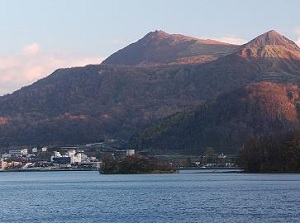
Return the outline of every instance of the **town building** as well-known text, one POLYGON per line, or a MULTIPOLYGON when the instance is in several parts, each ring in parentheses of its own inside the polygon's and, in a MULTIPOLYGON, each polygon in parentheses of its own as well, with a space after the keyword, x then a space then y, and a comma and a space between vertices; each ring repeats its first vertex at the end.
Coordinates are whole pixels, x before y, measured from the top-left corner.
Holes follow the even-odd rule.
POLYGON ((51 160, 53 163, 62 164, 79 164, 83 162, 89 162, 88 156, 86 154, 85 155, 83 150, 79 150, 71 149, 72 150, 68 150, 63 156, 59 151, 54 151, 53 155, 51 156, 51 160))
POLYGON ((41 151, 43 152, 47 152, 48 148, 46 147, 42 147, 41 151))
POLYGON ((135 150, 133 149, 128 149, 130 150, 126 150, 126 156, 134 156, 135 154, 135 150))
POLYGON ((0 164, 0 169, 3 170, 7 168, 8 167, 8 163, 5 161, 1 161, 0 164))
POLYGON ((11 158, 11 155, 9 153, 5 153, 3 154, 2 155, 2 160, 5 160, 11 158))
POLYGON ((18 149, 14 150, 9 150, 9 155, 12 157, 17 157, 26 156, 28 153, 28 149, 18 149))

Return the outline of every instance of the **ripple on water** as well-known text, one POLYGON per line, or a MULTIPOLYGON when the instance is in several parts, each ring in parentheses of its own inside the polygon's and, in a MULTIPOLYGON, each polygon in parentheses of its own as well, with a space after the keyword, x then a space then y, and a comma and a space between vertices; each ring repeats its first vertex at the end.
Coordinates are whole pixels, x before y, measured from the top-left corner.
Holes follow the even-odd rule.
POLYGON ((188 171, 180 174, 136 175, 100 175, 96 172, 58 172, 36 173, 8 173, 0 175, 1 200, 0 205, 0 222, 20 222, 24 223, 41 222, 153 222, 297 222, 300 217, 298 209, 300 198, 300 174, 284 174, 280 175, 272 174, 231 174, 197 173, 188 171))

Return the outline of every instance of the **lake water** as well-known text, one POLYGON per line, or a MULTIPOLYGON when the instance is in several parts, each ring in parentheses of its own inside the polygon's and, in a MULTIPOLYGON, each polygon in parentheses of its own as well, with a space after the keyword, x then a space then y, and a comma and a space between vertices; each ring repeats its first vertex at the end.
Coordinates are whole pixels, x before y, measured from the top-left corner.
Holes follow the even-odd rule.
POLYGON ((188 170, 177 174, 121 175, 101 175, 97 172, 28 172, 0 173, 0 189, 1 193, 0 210, 0 222, 20 222, 24 223, 35 222, 60 222, 64 223, 71 222, 165 222, 244 222, 300 222, 300 174, 254 174, 232 173, 205 173, 195 170, 188 170))

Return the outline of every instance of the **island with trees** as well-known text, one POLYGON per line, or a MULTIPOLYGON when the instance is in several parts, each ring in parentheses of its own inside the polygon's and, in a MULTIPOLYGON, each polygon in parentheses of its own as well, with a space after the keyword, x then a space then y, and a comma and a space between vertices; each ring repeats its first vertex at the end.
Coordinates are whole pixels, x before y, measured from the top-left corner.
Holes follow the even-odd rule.
POLYGON ((102 174, 135 174, 158 173, 174 173, 176 172, 176 168, 168 161, 158 159, 153 157, 154 158, 148 157, 142 157, 134 155, 135 156, 127 156, 119 159, 115 159, 109 155, 104 157, 102 164, 99 171, 102 174))

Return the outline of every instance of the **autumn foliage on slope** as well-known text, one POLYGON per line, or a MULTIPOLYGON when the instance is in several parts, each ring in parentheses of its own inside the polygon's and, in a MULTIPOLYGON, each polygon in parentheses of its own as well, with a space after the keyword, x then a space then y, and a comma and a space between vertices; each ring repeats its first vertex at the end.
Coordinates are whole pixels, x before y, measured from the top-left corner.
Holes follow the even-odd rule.
POLYGON ((298 113, 297 108, 299 101, 299 88, 294 85, 288 85, 265 82, 248 84, 246 87, 235 90, 199 107, 195 110, 177 114, 168 118, 135 136, 132 140, 132 145, 143 148, 179 150, 183 151, 188 150, 201 152, 207 147, 214 147, 216 151, 231 152, 235 152, 249 137, 259 137, 267 135, 273 132, 286 132, 297 128, 298 124, 298 113))

